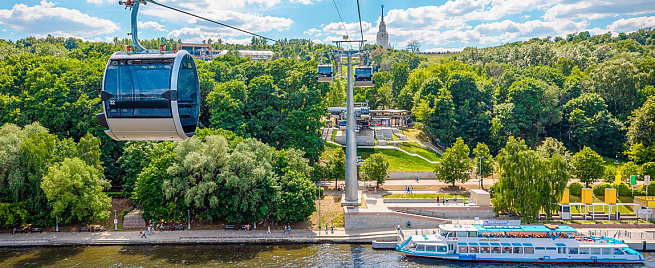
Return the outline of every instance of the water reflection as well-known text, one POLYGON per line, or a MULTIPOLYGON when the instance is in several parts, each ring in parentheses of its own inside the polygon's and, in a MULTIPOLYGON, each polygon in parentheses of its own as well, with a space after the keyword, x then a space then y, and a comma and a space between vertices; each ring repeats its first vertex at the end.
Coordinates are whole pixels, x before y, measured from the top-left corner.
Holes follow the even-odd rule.
MULTIPOLYGON (((559 267, 563 265, 507 264, 493 264, 445 261, 420 258, 407 258, 397 252, 389 250, 373 250, 369 245, 347 244, 325 244, 315 245, 298 244, 294 245, 170 245, 148 246, 107 246, 32 248, 0 248, 0 267, 91 267, 95 268, 110 267, 206 267, 210 266, 229 267, 501 267, 505 268, 524 267, 559 267)), ((648 252, 645 256, 647 260, 646 266, 655 267, 655 254, 648 252)), ((569 267, 589 267, 585 266, 567 266, 569 267)), ((610 267, 608 266, 592 266, 596 267, 610 267)))

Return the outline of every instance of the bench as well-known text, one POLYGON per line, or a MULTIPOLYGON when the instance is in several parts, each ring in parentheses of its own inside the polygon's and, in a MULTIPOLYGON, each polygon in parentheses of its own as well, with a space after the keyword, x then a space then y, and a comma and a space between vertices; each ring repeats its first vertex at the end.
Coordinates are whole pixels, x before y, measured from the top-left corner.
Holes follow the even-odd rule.
POLYGON ((171 227, 166 225, 163 225, 159 227, 160 231, 170 231, 171 229, 171 227))
POLYGON ((173 231, 174 230, 180 230, 184 231, 184 225, 174 225, 173 231))
POLYGON ((25 228, 20 227, 18 228, 13 228, 12 230, 12 234, 19 233, 24 233, 26 232, 25 228))
POLYGON ((89 227, 80 227, 79 230, 79 232, 91 232, 91 228, 89 227))
POLYGON ((232 229, 236 231, 237 230, 235 225, 225 225, 225 230, 232 229))
POLYGON ((102 232, 107 231, 105 227, 103 226, 99 226, 101 227, 94 227, 93 230, 95 232, 102 232))
POLYGON ((42 228, 31 228, 31 233, 36 233, 34 232, 42 233, 42 228))

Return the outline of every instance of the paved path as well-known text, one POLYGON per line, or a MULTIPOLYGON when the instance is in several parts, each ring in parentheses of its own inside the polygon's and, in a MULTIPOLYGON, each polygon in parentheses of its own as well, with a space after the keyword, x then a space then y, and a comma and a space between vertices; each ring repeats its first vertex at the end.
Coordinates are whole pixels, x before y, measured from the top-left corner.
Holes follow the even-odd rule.
POLYGON ((196 230, 152 232, 147 238, 141 238, 139 231, 112 231, 91 233, 67 232, 51 232, 28 234, 0 234, 0 247, 33 246, 76 245, 113 245, 136 244, 185 244, 208 243, 226 244, 241 243, 370 243, 374 240, 396 241, 396 234, 394 230, 366 230, 366 232, 349 231, 347 232, 340 228, 333 233, 329 232, 326 236, 324 229, 320 232, 316 230, 295 230, 289 235, 284 235, 282 230, 273 230, 270 235, 264 230, 247 231, 219 230, 196 230))

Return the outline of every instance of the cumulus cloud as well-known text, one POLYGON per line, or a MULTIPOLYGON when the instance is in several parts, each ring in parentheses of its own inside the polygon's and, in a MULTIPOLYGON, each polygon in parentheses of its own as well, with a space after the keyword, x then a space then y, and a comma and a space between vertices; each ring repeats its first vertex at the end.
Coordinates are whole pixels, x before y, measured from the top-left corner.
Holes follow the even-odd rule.
POLYGON ((321 36, 321 30, 314 28, 310 28, 312 29, 309 29, 303 32, 305 34, 315 36, 321 36))
POLYGON ((138 27, 144 29, 150 29, 160 31, 166 31, 165 27, 157 22, 153 21, 144 21, 146 22, 139 21, 138 23, 138 27))
POLYGON ((614 22, 608 26, 608 29, 613 32, 631 32, 642 28, 649 27, 655 27, 655 16, 646 16, 644 17, 640 17, 625 19, 620 19, 614 22))
POLYGON ((319 0, 291 0, 288 2, 293 3, 299 3, 305 5, 309 5, 315 3, 313 2, 321 1, 319 0))
POLYGON ((555 5, 547 10, 544 15, 544 18, 551 20, 558 19, 587 19, 591 20, 620 15, 632 15, 650 13, 655 12, 655 3, 651 0, 625 0, 617 1, 613 0, 609 1, 605 0, 603 1, 587 1, 560 3, 555 5))
POLYGON ((114 3, 114 4, 118 3, 118 1, 110 0, 86 0, 87 3, 91 3, 96 5, 100 5, 104 3, 114 3))
POLYGON ((44 0, 37 5, 33 6, 28 6, 24 4, 16 4, 10 9, 0 9, 0 23, 10 28, 15 31, 39 37, 47 36, 49 34, 56 36, 72 36, 84 38, 88 38, 100 35, 111 33, 119 29, 119 26, 110 20, 102 19, 85 14, 75 9, 69 9, 61 7, 57 7, 51 2, 44 0))

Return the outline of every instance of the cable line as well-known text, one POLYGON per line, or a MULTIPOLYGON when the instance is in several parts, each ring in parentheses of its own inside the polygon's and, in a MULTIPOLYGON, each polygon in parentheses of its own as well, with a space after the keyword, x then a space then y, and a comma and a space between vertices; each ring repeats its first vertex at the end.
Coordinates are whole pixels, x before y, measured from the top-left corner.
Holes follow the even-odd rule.
POLYGON ((358 13, 359 17, 360 30, 361 36, 361 40, 364 40, 363 33, 362 23, 361 16, 359 0, 357 0, 358 13))
POLYGON ((336 0, 333 0, 334 5, 336 10, 338 14, 343 27, 345 32, 346 32, 346 36, 349 36, 349 34, 348 34, 346 26, 340 14, 339 10, 335 1, 336 0))
POLYGON ((156 2, 152 0, 147 0, 147 1, 159 6, 173 10, 179 12, 198 18, 207 21, 226 27, 239 31, 252 35, 269 40, 276 42, 280 42, 277 40, 270 38, 254 33, 244 30, 222 23, 197 15, 193 14, 189 12, 172 7, 156 2))

